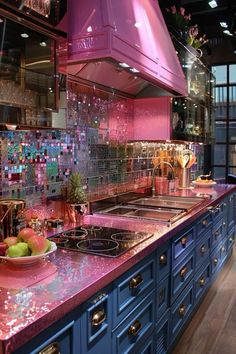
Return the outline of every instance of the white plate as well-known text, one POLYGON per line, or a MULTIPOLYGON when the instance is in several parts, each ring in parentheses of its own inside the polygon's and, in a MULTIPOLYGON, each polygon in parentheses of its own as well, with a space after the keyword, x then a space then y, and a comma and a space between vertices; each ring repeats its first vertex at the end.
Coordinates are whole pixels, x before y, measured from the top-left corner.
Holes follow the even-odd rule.
POLYGON ((46 253, 34 256, 13 257, 5 256, 0 256, 0 259, 2 259, 12 263, 16 265, 29 265, 39 261, 41 259, 56 251, 57 247, 55 243, 51 241, 51 249, 46 253))
POLYGON ((205 182, 201 181, 203 182, 192 181, 192 183, 194 186, 201 187, 210 187, 215 185, 216 183, 215 181, 209 182, 205 182))

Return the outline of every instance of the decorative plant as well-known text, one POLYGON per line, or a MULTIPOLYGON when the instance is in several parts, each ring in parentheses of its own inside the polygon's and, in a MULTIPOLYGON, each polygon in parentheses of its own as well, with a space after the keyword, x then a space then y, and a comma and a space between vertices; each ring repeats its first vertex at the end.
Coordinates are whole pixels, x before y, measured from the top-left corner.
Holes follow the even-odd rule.
POLYGON ((171 9, 166 8, 167 14, 167 20, 169 24, 173 26, 176 30, 181 32, 184 36, 187 43, 188 44, 192 46, 193 48, 198 49, 208 41, 205 34, 203 36, 199 36, 198 24, 192 25, 191 24, 191 14, 186 15, 185 10, 185 8, 181 7, 178 10, 175 5, 174 5, 169 8, 171 9))
POLYGON ((68 194, 67 202, 71 204, 81 204, 86 202, 86 194, 83 188, 82 179, 82 178, 81 174, 77 172, 78 173, 72 173, 69 179, 68 194))
POLYGON ((168 20, 171 25, 177 30, 186 31, 189 29, 190 25, 191 16, 190 14, 186 15, 185 12, 185 8, 181 7, 177 10, 176 6, 174 5, 169 8, 166 8, 166 10, 168 14, 168 20))

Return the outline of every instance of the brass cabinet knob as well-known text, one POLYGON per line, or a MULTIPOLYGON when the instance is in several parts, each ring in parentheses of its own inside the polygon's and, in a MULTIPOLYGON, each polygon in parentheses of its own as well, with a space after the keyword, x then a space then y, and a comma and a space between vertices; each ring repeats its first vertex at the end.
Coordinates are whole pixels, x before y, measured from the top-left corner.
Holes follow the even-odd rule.
POLYGON ((227 203, 223 203, 223 207, 226 207, 227 205, 227 203))
POLYGON ((185 268, 182 268, 180 272, 180 276, 181 278, 185 278, 186 275, 188 270, 187 267, 183 267, 185 268))
POLYGON ((185 304, 181 304, 179 308, 179 312, 178 310, 179 314, 179 316, 181 317, 185 317, 184 316, 186 312, 186 308, 185 304))
POLYGON ((129 326, 128 332, 128 336, 130 337, 137 336, 142 327, 142 324, 137 320, 136 319, 130 327, 129 326))
POLYGON ((164 254, 163 254, 159 257, 159 261, 160 265, 166 265, 167 263, 167 256, 164 254))
POLYGON ((202 277, 199 279, 199 283, 202 288, 205 284, 205 279, 206 278, 202 277))
POLYGON ((216 258, 214 258, 213 262, 215 266, 218 264, 218 259, 216 258))
POLYGON ((208 224, 208 220, 203 220, 202 223, 202 225, 206 227, 208 224))
POLYGON ((101 325, 106 319, 105 309, 104 311, 104 309, 100 309, 100 310, 94 312, 91 317, 91 322, 92 326, 97 327, 101 325))
POLYGON ((188 241, 187 237, 183 237, 180 242, 181 242, 182 246, 185 247, 188 241))
POLYGON ((221 233, 217 230, 214 234, 215 237, 217 238, 220 234, 221 233))
POLYGON ((130 280, 129 285, 130 289, 134 289, 141 285, 143 283, 143 279, 141 275, 142 274, 138 274, 138 275, 134 277, 130 280))
POLYGON ((224 252, 225 252, 226 249, 223 245, 221 249, 223 253, 224 252))
POLYGON ((229 239, 230 244, 231 243, 235 242, 234 241, 234 240, 231 236, 229 239))
POLYGON ((206 251, 206 249, 205 245, 203 245, 200 250, 202 256, 203 255, 204 255, 206 251))
POLYGON ((62 353, 60 351, 59 343, 58 342, 54 342, 52 343, 51 343, 41 350, 38 354, 58 354, 62 353))

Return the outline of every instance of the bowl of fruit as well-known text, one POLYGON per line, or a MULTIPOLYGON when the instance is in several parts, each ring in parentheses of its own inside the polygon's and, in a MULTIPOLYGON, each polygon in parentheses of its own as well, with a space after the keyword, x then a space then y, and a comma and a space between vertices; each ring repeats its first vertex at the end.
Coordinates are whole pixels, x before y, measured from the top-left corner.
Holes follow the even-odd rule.
POLYGON ((55 243, 42 236, 36 234, 34 230, 30 228, 24 228, 18 233, 17 237, 13 236, 5 238, 3 242, 0 242, 0 259, 5 260, 12 263, 16 265, 30 265, 38 261, 52 253, 56 251, 57 247, 55 243))

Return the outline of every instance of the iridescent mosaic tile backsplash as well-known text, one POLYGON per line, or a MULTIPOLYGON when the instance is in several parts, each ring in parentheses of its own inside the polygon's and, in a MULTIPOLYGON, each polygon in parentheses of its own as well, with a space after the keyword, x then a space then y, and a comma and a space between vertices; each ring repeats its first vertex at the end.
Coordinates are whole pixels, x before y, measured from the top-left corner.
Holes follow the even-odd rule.
MULTIPOLYGON (((128 143, 132 140, 133 126, 133 101, 104 93, 95 89, 87 88, 72 82, 68 84, 67 103, 67 130, 7 131, 0 132, 1 182, 0 198, 25 198, 28 205, 41 203, 47 198, 59 198, 63 195, 68 177, 72 171, 80 171, 84 177, 85 188, 91 200, 99 199, 111 195, 150 185, 151 181, 152 158, 158 155, 158 151, 163 150, 163 144, 153 143, 128 143)), ((174 144, 169 146, 167 159, 171 158, 175 164, 173 156, 175 152, 174 144)), ((201 160, 196 168, 201 168, 201 160)))

